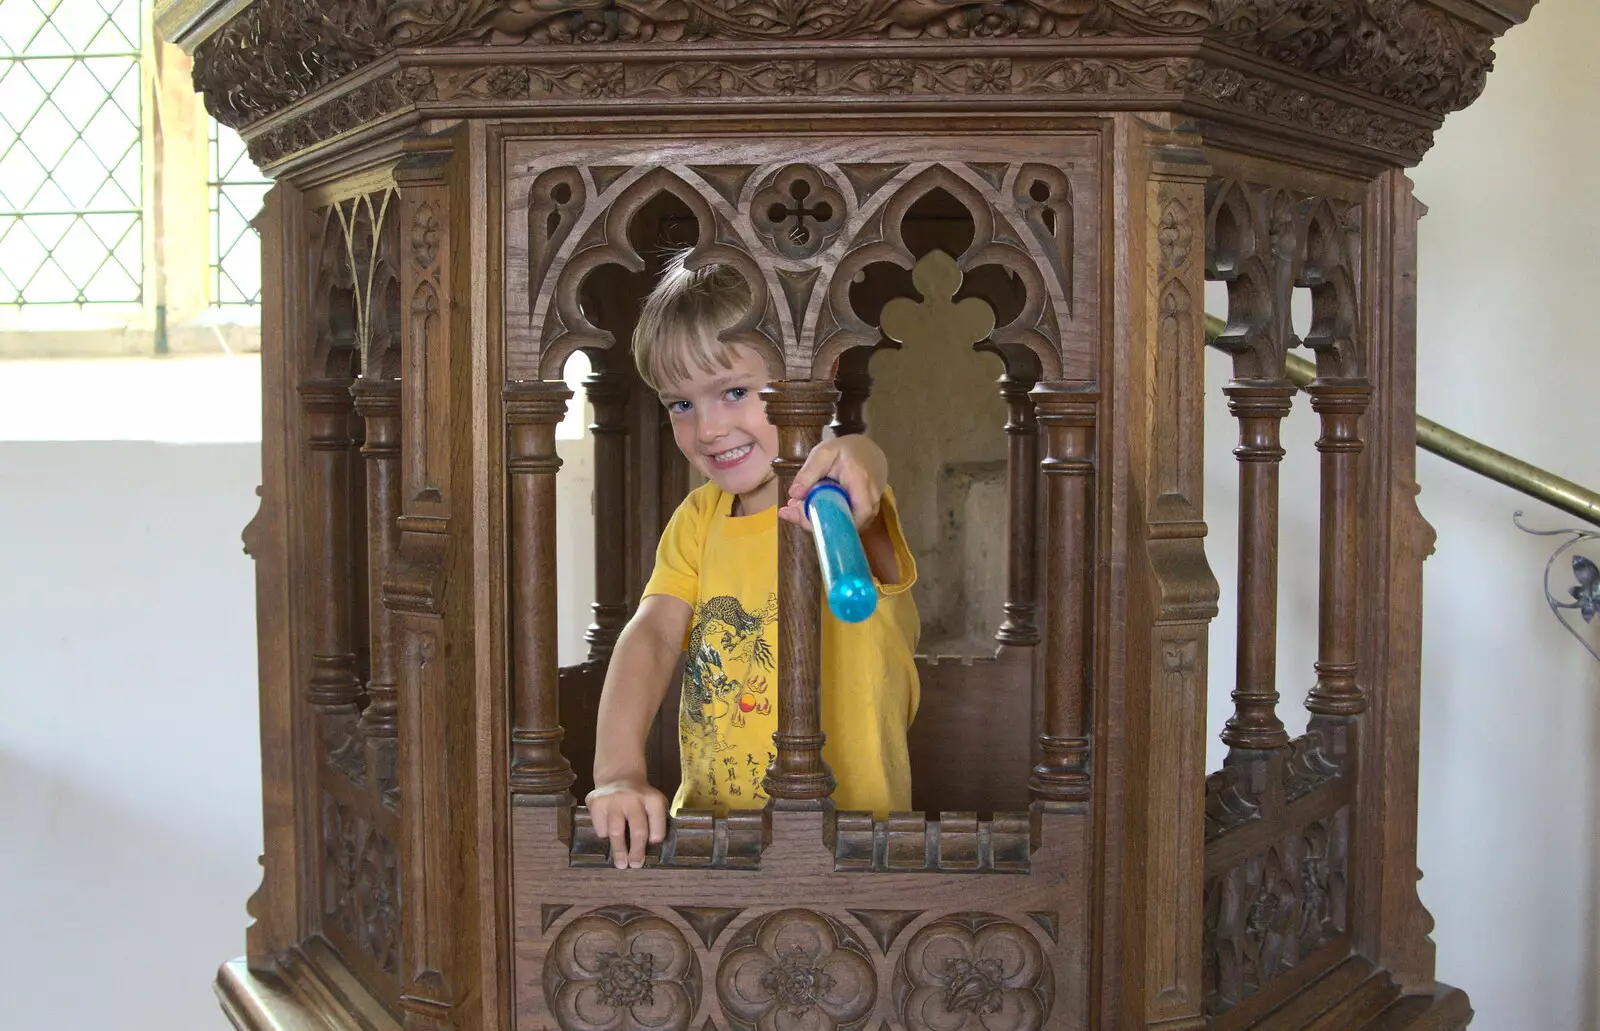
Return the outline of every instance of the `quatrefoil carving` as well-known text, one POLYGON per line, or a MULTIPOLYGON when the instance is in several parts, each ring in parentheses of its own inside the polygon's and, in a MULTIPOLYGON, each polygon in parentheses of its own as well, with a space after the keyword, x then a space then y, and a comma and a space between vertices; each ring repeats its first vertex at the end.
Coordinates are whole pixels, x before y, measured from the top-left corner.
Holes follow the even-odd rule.
POLYGON ((813 256, 829 246, 844 227, 847 211, 843 196, 831 181, 811 165, 788 165, 774 174, 752 200, 750 212, 752 224, 761 238, 777 253, 790 259, 801 259, 813 256))

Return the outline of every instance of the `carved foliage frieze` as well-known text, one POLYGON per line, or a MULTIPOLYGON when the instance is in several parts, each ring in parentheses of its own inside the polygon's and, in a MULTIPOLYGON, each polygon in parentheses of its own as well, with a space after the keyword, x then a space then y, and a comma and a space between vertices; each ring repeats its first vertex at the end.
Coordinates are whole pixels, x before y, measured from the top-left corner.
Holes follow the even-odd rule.
POLYGON ((1206 880, 1204 891, 1205 932, 1202 956, 1206 1011, 1214 1015, 1239 1005, 1320 948, 1347 932, 1349 808, 1345 805, 1206 880))
POLYGON ((1399 0, 1342 0, 1309 4, 1286 4, 1279 0, 1248 0, 1228 4, 1220 0, 1212 5, 1219 17, 1209 36, 1313 74, 1323 75, 1409 105, 1442 114, 1471 104, 1481 93, 1493 61, 1492 40, 1487 32, 1476 30, 1435 6, 1399 0))
MULTIPOLYGON (((1114 89, 1117 78, 1139 75, 1136 62, 1096 58, 1048 72, 1025 70, 999 50, 968 60, 879 58, 826 65, 813 59, 733 61, 696 43, 742 40, 795 46, 850 39, 906 44, 968 40, 987 48, 1006 40, 1139 36, 1200 37, 1439 116, 1471 103, 1481 91, 1493 59, 1490 33, 1432 5, 1406 0, 1337 0, 1289 6, 1277 0, 1023 0, 1004 4, 935 0, 795 0, 781 5, 729 4, 720 0, 596 0, 580 4, 494 0, 408 0, 383 4, 364 0, 327 7, 300 0, 257 0, 196 49, 195 80, 214 116, 234 127, 258 120, 398 50, 473 43, 545 53, 571 45, 650 44, 673 57, 643 65, 631 83, 621 62, 587 61, 545 67, 508 65, 482 74, 485 83, 464 88, 501 95, 531 92, 599 98, 657 94, 676 98, 731 95, 788 96, 837 91, 841 82, 880 96, 922 90, 975 93, 1032 92, 1035 88, 1114 89)), ((426 69, 409 68, 397 74, 375 77, 330 101, 339 111, 295 130, 299 137, 270 144, 283 153, 427 98, 437 89, 426 69)), ((1239 84, 1222 76, 1203 89, 1219 99, 1239 84)), ((1262 91, 1269 80, 1256 77, 1252 89, 1262 91)))
POLYGON ((972 218, 973 242, 954 261, 956 277, 982 265, 1000 266, 1024 287, 1024 301, 1015 317, 989 334, 990 345, 1032 350, 1049 376, 1058 374, 1063 360, 1063 328, 1076 317, 1088 326, 1083 289, 1074 286, 1073 267, 1086 261, 1075 244, 1071 184, 1062 169, 1026 161, 980 166, 962 162, 839 163, 823 160, 761 167, 685 163, 662 166, 560 166, 533 172, 527 200, 526 239, 508 240, 508 360, 514 376, 555 376, 573 349, 612 347, 612 335, 589 321, 580 299, 584 278, 604 264, 640 271, 646 264, 628 237, 633 218, 650 199, 667 192, 687 206, 699 228, 690 263, 727 263, 751 285, 751 309, 723 336, 755 346, 793 376, 826 375, 846 348, 877 345, 881 331, 853 310, 850 287, 875 263, 911 269, 919 258, 906 242, 902 223, 911 207, 937 189, 958 201, 972 218))
POLYGON ((431 103, 495 106, 550 101, 608 104, 617 100, 712 100, 722 98, 769 98, 786 102, 849 97, 1006 99, 1032 96, 1099 107, 1105 100, 1139 97, 1146 103, 1170 103, 1184 97, 1415 161, 1432 146, 1432 130, 1427 123, 1332 98, 1239 69, 1209 65, 1191 58, 1051 57, 1019 55, 1005 58, 746 60, 723 56, 691 62, 658 58, 611 62, 501 64, 469 68, 410 65, 379 74, 325 102, 248 136, 251 157, 261 168, 352 130, 372 127, 390 116, 431 103))
POLYGON ((322 797, 322 911, 328 926, 352 942, 386 974, 398 975, 400 948, 400 896, 397 848, 365 816, 324 793, 322 797))

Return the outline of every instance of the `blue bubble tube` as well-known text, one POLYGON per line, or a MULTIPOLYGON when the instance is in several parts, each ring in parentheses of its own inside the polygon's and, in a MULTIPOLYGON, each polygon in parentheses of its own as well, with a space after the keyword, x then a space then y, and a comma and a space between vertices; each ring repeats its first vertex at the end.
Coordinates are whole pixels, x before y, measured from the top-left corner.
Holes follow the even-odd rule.
POLYGON ((875 612, 878 594, 852 514, 848 495, 836 481, 822 478, 807 494, 804 507, 811 523, 829 609, 839 620, 850 623, 863 622, 875 612))

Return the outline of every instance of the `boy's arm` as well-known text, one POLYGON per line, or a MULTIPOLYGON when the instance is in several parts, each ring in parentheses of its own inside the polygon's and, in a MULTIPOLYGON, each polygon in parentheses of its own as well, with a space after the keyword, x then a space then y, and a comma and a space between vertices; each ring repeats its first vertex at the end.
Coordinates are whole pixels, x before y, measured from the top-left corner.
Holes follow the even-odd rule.
POLYGON ((693 609, 684 600, 666 595, 647 596, 619 636, 610 661, 597 713, 594 775, 595 789, 587 799, 597 834, 611 838, 616 865, 639 867, 643 862, 646 841, 659 842, 665 838, 667 818, 665 798, 648 784, 644 752, 648 732, 667 692, 693 609))

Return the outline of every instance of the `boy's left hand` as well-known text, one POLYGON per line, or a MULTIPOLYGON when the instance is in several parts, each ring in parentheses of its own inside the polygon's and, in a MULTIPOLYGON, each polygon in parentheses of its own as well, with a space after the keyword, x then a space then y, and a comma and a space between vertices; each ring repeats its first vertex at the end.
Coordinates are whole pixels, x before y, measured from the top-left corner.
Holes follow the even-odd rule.
POLYGON ((887 485, 888 461, 882 449, 868 437, 859 433, 824 441, 812 450, 792 482, 788 498, 778 513, 781 518, 810 530, 810 525, 803 508, 808 491, 822 478, 833 478, 842 486, 850 500, 853 518, 859 530, 866 528, 878 518, 882 497, 887 485))

